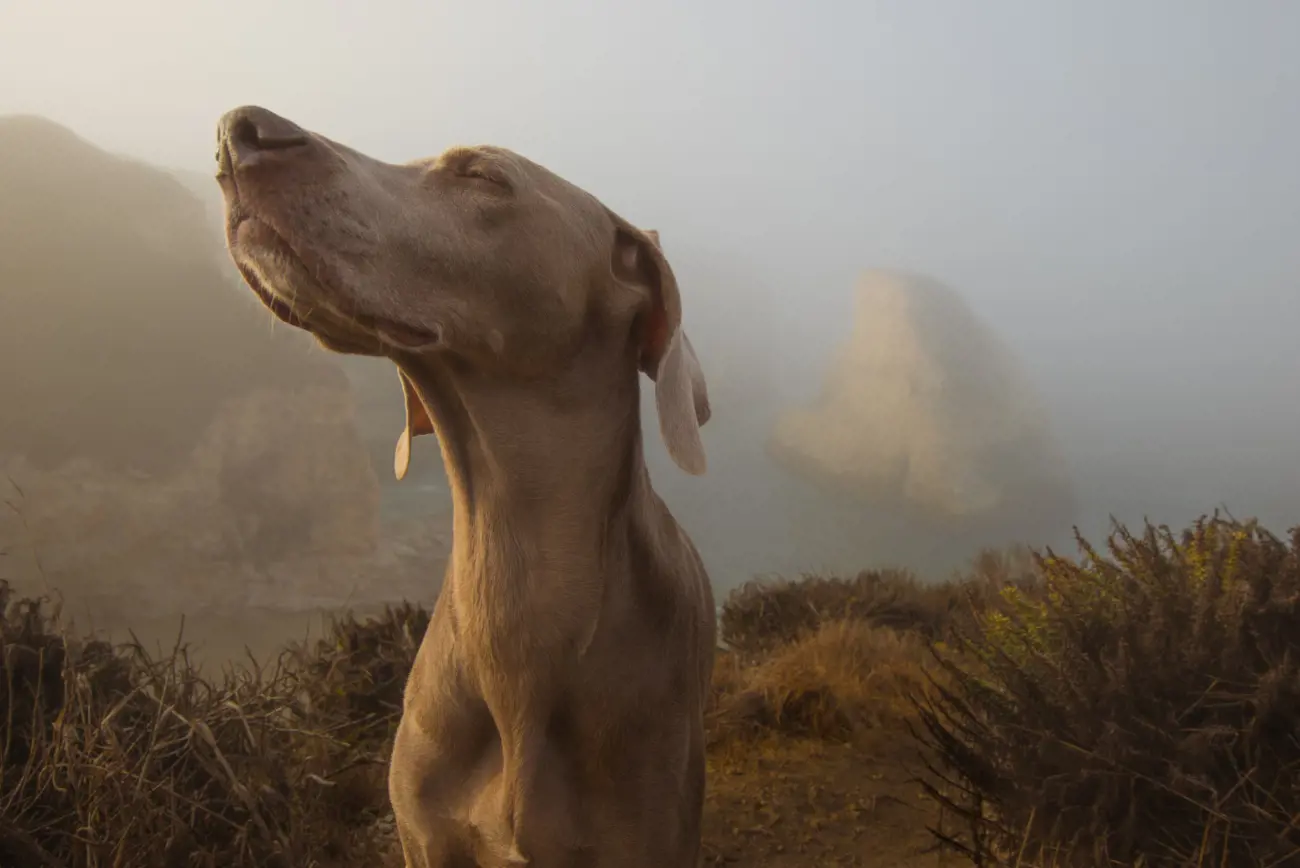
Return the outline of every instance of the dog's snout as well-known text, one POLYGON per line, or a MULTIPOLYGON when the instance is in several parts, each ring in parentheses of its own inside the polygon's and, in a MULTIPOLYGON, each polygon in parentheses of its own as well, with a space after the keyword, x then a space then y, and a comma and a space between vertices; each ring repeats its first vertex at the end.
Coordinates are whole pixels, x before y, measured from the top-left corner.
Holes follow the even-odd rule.
POLYGON ((226 172, 255 165, 271 155, 284 155, 306 147, 310 140, 307 132, 290 121, 258 106, 243 106, 229 112, 222 117, 218 126, 218 161, 221 171, 226 172))

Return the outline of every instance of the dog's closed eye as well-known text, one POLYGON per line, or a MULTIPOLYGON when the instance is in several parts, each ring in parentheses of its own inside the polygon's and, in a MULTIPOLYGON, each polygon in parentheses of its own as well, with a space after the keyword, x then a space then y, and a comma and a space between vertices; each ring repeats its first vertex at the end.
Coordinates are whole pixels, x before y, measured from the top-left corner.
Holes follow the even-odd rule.
POLYGON ((448 150, 437 160, 433 171, 443 171, 477 184, 507 192, 513 192, 513 187, 504 171, 488 156, 473 148, 459 147, 448 150))
POLYGON ((476 164, 472 164, 457 171, 460 176, 477 181, 482 181, 507 191, 511 190, 509 183, 501 174, 484 168, 476 164))

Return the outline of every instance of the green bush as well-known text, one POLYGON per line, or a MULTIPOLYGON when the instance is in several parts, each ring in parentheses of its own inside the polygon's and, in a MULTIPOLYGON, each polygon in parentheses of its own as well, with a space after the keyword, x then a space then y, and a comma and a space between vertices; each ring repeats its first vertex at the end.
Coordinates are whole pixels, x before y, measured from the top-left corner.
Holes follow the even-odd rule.
POLYGON ((1041 582, 1005 588, 998 603, 968 624, 938 656, 942 669, 929 699, 919 699, 922 740, 930 757, 929 789, 960 822, 960 831, 938 830, 940 837, 984 865, 1028 856, 1065 864, 1265 866, 1300 863, 1300 529, 1284 542, 1255 525, 1215 517, 1203 518, 1181 535, 1148 525, 1140 536, 1116 526, 1104 556, 1079 537, 1081 557, 1074 561, 1049 554, 1039 559, 1041 582))

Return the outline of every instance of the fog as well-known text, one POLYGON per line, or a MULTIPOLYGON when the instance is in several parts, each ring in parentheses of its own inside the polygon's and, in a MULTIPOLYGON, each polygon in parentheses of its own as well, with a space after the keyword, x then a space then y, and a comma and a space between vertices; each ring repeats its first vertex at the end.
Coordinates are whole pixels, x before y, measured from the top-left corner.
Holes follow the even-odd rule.
MULTIPOLYGON (((211 170, 215 120, 230 107, 254 102, 377 157, 402 162, 459 143, 492 143, 516 149, 589 190, 640 226, 657 229, 682 287, 686 322, 717 397, 705 441, 715 473, 698 480, 675 473, 656 443, 649 448, 656 481, 691 532, 699 522, 706 561, 730 583, 764 570, 798 570, 847 559, 788 529, 787 512, 767 510, 765 496, 797 482, 762 482, 766 429, 780 411, 817 395, 835 347, 849 336, 858 277, 874 267, 912 271, 949 285, 1017 357, 1044 406, 1076 493, 1074 518, 1089 535, 1105 532, 1109 517, 1181 523, 1220 505, 1283 530, 1300 514, 1300 61, 1294 49, 1300 6, 1280 0, 1238 4, 1192 0, 1076 2, 778 2, 548 3, 321 2, 0 1, 0 114, 36 114, 62 124, 99 147, 180 172, 189 187, 211 170)), ((369 422, 395 438, 401 405, 395 417, 369 422)), ((397 389, 387 370, 364 384, 397 389)), ((421 465, 438 464, 432 446, 420 450, 421 465)), ((1069 540, 1068 519, 1052 540, 1069 540)))

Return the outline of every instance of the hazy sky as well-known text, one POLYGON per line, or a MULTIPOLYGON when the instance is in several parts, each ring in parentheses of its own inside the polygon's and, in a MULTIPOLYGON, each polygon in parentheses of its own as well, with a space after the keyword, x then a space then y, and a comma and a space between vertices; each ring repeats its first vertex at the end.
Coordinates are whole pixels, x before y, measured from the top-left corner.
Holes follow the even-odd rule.
POLYGON ((1300 2, 1292 0, 1056 0, 905 0, 855 3, 705 0, 640 3, 263 0, 0 0, 0 111, 48 114, 101 145, 173 167, 208 170, 217 116, 239 103, 257 103, 384 159, 405 160, 460 142, 493 142, 518 149, 590 189, 627 218, 661 230, 669 252, 680 251, 686 307, 735 321, 739 339, 800 364, 816 364, 844 318, 855 272, 871 266, 915 268, 954 285, 1027 360, 1077 461, 1111 461, 1104 472, 1132 480, 1137 470, 1211 508, 1208 497, 1299 504, 1300 460, 1300 2), (690 283, 708 262, 709 286, 690 283))

